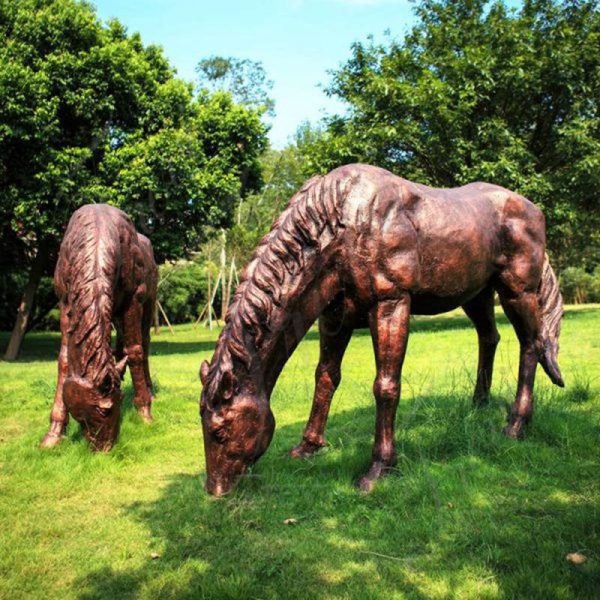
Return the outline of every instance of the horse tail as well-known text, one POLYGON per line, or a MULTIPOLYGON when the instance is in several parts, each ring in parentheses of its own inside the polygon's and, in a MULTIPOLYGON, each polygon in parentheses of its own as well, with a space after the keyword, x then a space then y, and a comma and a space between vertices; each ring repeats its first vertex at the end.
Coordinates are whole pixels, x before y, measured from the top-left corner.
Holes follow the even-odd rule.
POLYGON ((563 300, 560 291, 557 278, 550 264, 547 253, 544 258, 542 277, 537 294, 540 309, 541 321, 541 348, 539 352, 539 362, 553 383, 564 388, 564 384, 557 359, 559 347, 558 343, 563 312, 563 300))

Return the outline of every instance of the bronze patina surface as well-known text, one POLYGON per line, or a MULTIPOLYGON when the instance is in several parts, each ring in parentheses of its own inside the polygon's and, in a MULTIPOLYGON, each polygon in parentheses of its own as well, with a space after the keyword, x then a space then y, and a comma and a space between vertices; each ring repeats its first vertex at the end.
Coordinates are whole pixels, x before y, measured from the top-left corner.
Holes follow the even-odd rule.
POLYGON ((61 319, 61 347, 58 364, 58 383, 48 431, 42 441, 42 447, 52 447, 59 443, 66 431, 69 414, 80 423, 84 434, 95 450, 109 451, 118 435, 122 397, 120 383, 128 363, 135 392, 134 403, 141 416, 147 421, 151 420, 152 387, 148 363, 150 329, 156 295, 157 271, 151 245, 147 238, 137 233, 129 217, 119 209, 105 204, 85 205, 73 214, 62 242, 54 277, 56 291, 59 298, 61 319), (115 325, 117 336, 116 352, 111 349, 111 321, 115 325))
POLYGON ((201 410, 206 458, 208 492, 218 495, 228 492, 237 478, 264 453, 272 438, 275 423, 268 401, 282 368, 312 323, 318 318, 321 348, 312 411, 301 442, 291 451, 294 457, 308 456, 324 445, 324 431, 332 396, 340 381, 340 363, 354 328, 369 326, 373 340, 377 372, 373 389, 376 402, 376 423, 371 465, 359 482, 360 489, 369 491, 375 481, 395 464, 394 423, 400 392, 400 376, 408 338, 410 314, 437 314, 462 306, 475 325, 479 340, 479 362, 474 401, 482 404, 488 397, 498 336, 493 311, 493 296, 496 291, 520 341, 520 365, 516 397, 504 433, 518 438, 532 415, 534 378, 538 361, 555 384, 563 385, 557 361, 562 303, 557 281, 545 253, 545 221, 542 212, 528 200, 511 191, 486 183, 474 183, 457 189, 435 189, 407 181, 379 168, 357 164, 340 167, 327 175, 310 179, 291 201, 259 245, 239 284, 210 365, 205 361, 201 367, 201 410))

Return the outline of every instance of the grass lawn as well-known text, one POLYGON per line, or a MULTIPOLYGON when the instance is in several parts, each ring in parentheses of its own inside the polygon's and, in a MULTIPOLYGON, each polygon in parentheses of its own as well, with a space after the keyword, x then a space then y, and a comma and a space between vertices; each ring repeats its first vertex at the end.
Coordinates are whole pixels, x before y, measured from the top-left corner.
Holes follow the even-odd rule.
MULTIPOLYGON (((151 366, 157 390, 153 425, 145 426, 131 408, 131 385, 127 376, 125 410, 120 439, 110 455, 92 455, 74 423, 60 448, 42 453, 37 446, 46 429, 56 379, 57 333, 29 334, 19 363, 0 363, 0 598, 327 598, 600 598, 600 305, 568 309, 563 324, 560 361, 567 386, 564 390, 552 387, 542 370, 538 369, 536 414, 525 442, 508 441, 499 434, 516 387, 518 343, 504 317, 498 317, 501 336, 491 406, 477 411, 470 406, 477 356, 476 335, 463 314, 414 319, 403 375, 403 390, 397 421, 398 469, 369 495, 358 493, 353 484, 369 463, 374 421, 374 403, 371 392, 375 366, 368 332, 356 331, 344 361, 342 383, 334 399, 328 430, 329 447, 308 461, 288 459, 287 452, 299 439, 309 410, 318 351, 317 334, 311 331, 287 365, 271 399, 277 427, 271 448, 231 496, 216 501, 203 492, 204 462, 198 411, 200 361, 211 356, 217 333, 180 326, 172 337, 165 328, 153 341, 151 366), (564 555, 578 551, 588 558, 582 566, 569 563, 564 555)), ((9 335, 0 334, 1 346, 9 335)))

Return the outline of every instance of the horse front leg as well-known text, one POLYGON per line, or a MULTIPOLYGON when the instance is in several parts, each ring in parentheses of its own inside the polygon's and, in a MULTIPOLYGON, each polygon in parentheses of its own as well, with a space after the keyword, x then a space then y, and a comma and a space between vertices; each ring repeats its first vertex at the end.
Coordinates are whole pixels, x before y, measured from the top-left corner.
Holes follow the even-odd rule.
POLYGON ((479 352, 476 385, 473 396, 473 401, 476 406, 481 406, 489 402, 493 371, 494 360, 497 346, 500 340, 500 336, 497 330, 494 312, 494 289, 490 286, 482 291, 474 298, 463 305, 463 309, 474 325, 478 336, 479 352))
POLYGON ((397 461, 394 440, 394 422, 400 394, 400 378, 409 334, 410 296, 405 293, 400 299, 380 301, 369 313, 369 322, 375 353, 377 373, 373 389, 376 402, 376 414, 375 437, 370 468, 366 474, 358 481, 358 487, 365 492, 371 491, 376 480, 390 471, 397 461))
POLYGON ((147 348, 142 331, 143 306, 134 295, 131 301, 125 310, 122 316, 124 349, 131 375, 134 389, 134 404, 138 413, 147 422, 152 422, 151 410, 152 394, 148 384, 145 365, 147 348))
POLYGON ((63 400, 63 385, 68 372, 68 335, 67 333, 69 324, 67 314, 67 308, 61 300, 60 316, 61 338, 61 346, 58 361, 58 378, 54 401, 50 417, 50 427, 40 444, 42 448, 50 448, 59 444, 66 434, 69 417, 68 412, 63 400))
POLYGON ((320 358, 315 374, 315 388, 311 412, 300 443, 291 450, 290 455, 295 458, 305 458, 313 454, 326 445, 324 434, 332 398, 341 380, 341 365, 342 359, 352 334, 353 328, 343 323, 343 316, 331 315, 322 315, 319 319, 320 349, 320 358))
POLYGON ((523 437, 523 427, 530 422, 533 412, 533 392, 535 375, 539 357, 539 329, 540 325, 538 299, 536 294, 532 292, 520 294, 517 298, 504 298, 500 296, 504 311, 513 325, 520 343, 520 358, 517 393, 508 418, 508 424, 503 431, 506 436, 516 439, 523 437))

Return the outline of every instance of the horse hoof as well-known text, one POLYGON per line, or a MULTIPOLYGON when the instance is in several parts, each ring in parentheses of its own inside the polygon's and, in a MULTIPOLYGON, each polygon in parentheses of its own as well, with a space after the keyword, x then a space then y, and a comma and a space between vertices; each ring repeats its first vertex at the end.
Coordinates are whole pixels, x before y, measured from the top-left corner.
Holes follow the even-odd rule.
POLYGON ((90 446, 93 451, 97 453, 109 453, 112 449, 114 445, 114 441, 111 440, 107 441, 90 441, 90 446))
POLYGON ((311 457, 326 444, 314 444, 305 440, 304 440, 290 450, 290 457, 297 459, 305 459, 311 457))
POLYGON ((364 493, 370 493, 374 487, 375 481, 367 476, 362 476, 357 483, 357 486, 360 491, 364 493))
POLYGON ((53 448, 60 444, 64 436, 51 433, 47 433, 42 440, 40 444, 40 448, 47 449, 53 448))
POLYGON ((523 433, 521 428, 514 425, 508 425, 504 427, 502 432, 505 437, 516 440, 521 440, 523 437, 523 433))
POLYGON ((490 405, 490 396, 488 395, 485 395, 481 396, 474 396, 473 399, 473 406, 476 408, 482 408, 486 407, 490 405))
POLYGON ((150 407, 145 406, 138 410, 138 413, 144 422, 148 424, 153 422, 153 418, 150 411, 150 407))

